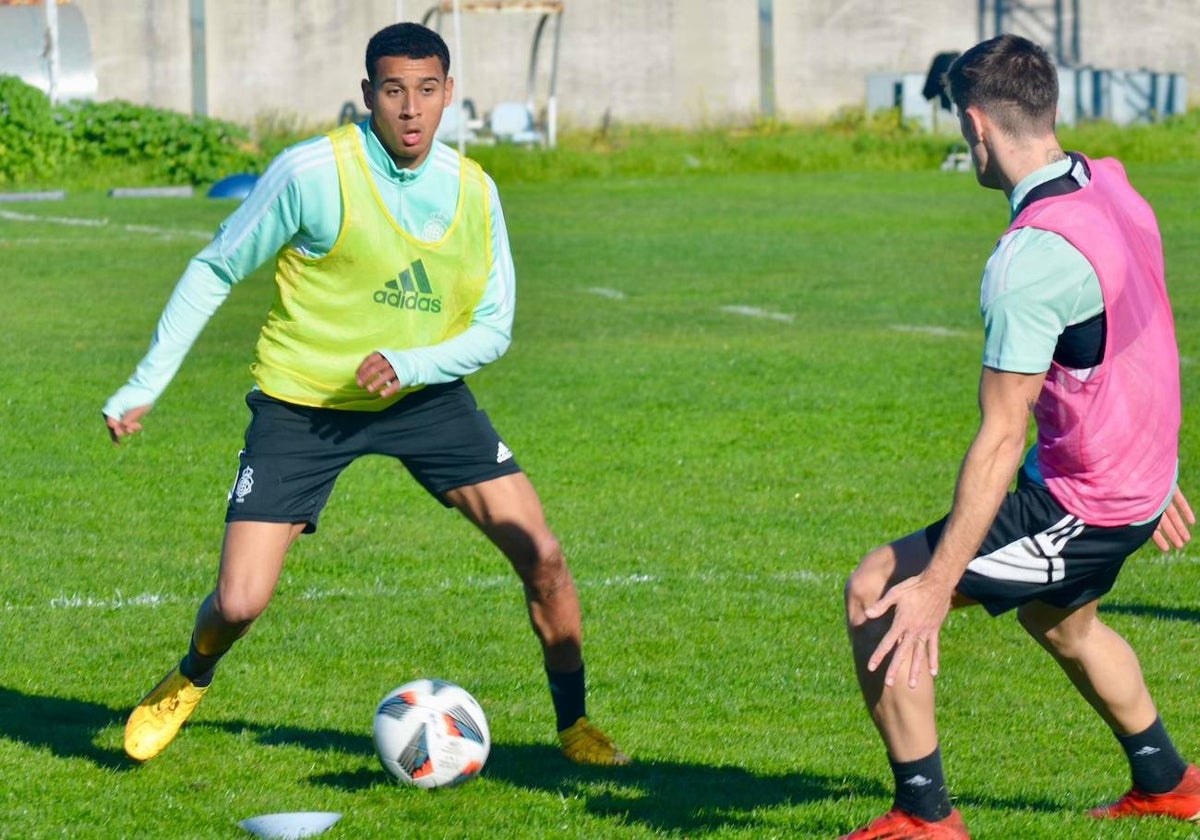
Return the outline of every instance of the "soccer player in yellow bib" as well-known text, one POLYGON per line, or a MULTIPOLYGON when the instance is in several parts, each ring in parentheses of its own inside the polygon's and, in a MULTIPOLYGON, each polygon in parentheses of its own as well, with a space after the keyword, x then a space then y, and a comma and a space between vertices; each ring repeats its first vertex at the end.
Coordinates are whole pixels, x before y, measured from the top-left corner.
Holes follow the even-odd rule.
POLYGON ((462 379, 500 357, 509 347, 515 299, 515 274, 496 186, 480 167, 434 137, 453 92, 448 48, 435 31, 403 22, 380 30, 368 42, 362 93, 370 118, 289 148, 278 156, 208 246, 189 263, 159 321, 150 348, 129 381, 102 408, 113 443, 142 429, 142 420, 175 374, 197 336, 237 282, 274 257, 277 294, 257 342, 252 370, 255 384, 245 399, 252 415, 229 499, 217 584, 199 607, 187 654, 133 710, 125 730, 125 750, 134 760, 147 761, 166 748, 203 697, 220 659, 267 608, 290 546, 301 533, 312 533, 339 474, 360 455, 379 454, 396 458, 432 496, 466 516, 505 554, 523 583, 530 620, 541 645, 563 753, 578 764, 621 765, 630 759, 586 717, 580 605, 573 578, 532 485, 462 379))

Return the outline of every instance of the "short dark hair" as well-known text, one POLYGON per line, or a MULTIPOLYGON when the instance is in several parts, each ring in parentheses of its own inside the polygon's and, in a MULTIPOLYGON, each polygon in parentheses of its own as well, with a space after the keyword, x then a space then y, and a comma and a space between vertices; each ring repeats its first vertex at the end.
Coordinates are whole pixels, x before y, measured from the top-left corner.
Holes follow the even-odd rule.
POLYGON ((959 56, 952 64, 946 74, 946 83, 951 99, 961 112, 972 105, 982 109, 995 119, 1002 129, 1018 136, 1054 130, 1059 92, 1057 70, 1047 52, 1035 43, 1016 35, 1004 34, 978 44, 959 56))
POLYGON ((420 24, 409 22, 404 22, 388 26, 373 35, 367 45, 365 62, 368 79, 374 84, 376 63, 383 57, 404 57, 416 59, 435 57, 439 59, 444 74, 448 75, 450 67, 450 57, 447 45, 438 33, 420 24))

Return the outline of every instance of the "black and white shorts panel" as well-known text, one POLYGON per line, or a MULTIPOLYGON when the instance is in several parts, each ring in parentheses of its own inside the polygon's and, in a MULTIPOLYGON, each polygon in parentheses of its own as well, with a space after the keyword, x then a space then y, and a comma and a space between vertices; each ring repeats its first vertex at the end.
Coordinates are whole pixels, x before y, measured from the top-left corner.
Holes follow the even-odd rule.
MULTIPOLYGON (((1026 480, 1022 474, 1016 491, 1008 494, 976 558, 972 560, 957 587, 958 593, 981 604, 994 616, 1035 600, 1063 609, 1073 609, 1109 593, 1127 557, 1144 544, 1154 532, 1158 519, 1145 524, 1114 527, 1092 527, 1063 509, 1044 486, 1026 480)), ((946 524, 945 517, 925 529, 926 539, 932 552, 946 524)))
POLYGON ((356 459, 368 454, 395 457, 428 492, 448 507, 444 495, 447 491, 522 471, 519 465, 463 382, 421 388, 382 412, 345 411, 292 405, 255 390, 245 397, 252 416, 239 457, 238 473, 230 493, 225 521, 305 522, 305 533, 312 533, 339 475, 356 459))

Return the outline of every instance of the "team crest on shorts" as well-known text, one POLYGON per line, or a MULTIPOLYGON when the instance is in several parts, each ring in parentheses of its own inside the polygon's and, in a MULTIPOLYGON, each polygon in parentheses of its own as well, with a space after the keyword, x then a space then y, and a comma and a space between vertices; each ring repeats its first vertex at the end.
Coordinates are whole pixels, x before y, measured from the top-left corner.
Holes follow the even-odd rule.
POLYGON ((240 474, 236 483, 233 494, 237 501, 241 501, 252 491, 253 483, 253 469, 247 465, 240 474))

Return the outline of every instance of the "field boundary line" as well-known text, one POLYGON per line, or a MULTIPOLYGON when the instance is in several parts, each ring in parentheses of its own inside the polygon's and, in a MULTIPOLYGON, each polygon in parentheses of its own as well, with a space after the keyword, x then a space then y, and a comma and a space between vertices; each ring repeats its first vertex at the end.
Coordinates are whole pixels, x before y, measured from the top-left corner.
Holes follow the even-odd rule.
POLYGON ((616 289, 605 287, 588 287, 585 291, 590 294, 614 300, 624 300, 628 297, 624 292, 616 289))
POLYGON ((895 324, 888 326, 891 331, 915 334, 921 334, 939 337, 967 337, 973 335, 973 333, 963 330, 938 326, 922 325, 895 324))
POLYGON ((134 224, 112 224, 107 217, 96 218, 59 216, 42 216, 34 214, 19 213, 14 211, 0 210, 0 219, 18 222, 43 223, 75 227, 103 228, 108 227, 125 232, 146 234, 171 239, 183 238, 208 240, 212 238, 212 233, 193 230, 164 228, 154 226, 134 224))
POLYGON ((752 306, 740 305, 728 305, 720 307, 720 311, 727 313, 756 318, 772 320, 785 323, 791 323, 795 321, 795 314, 776 312, 752 306))
MULTIPOLYGON (((407 585, 388 585, 379 579, 359 587, 309 587, 279 592, 280 598, 310 601, 338 598, 382 597, 393 598, 397 595, 419 593, 423 595, 438 594, 459 589, 482 591, 521 586, 516 575, 509 573, 482 577, 446 578, 415 587, 407 585)), ((805 569, 794 569, 764 575, 752 573, 702 573, 675 576, 639 573, 576 580, 576 586, 581 589, 623 588, 671 583, 674 577, 686 578, 686 582, 706 586, 725 583, 822 584, 828 580, 841 579, 837 572, 816 573, 805 569)), ((5 604, 0 607, 0 612, 51 610, 99 610, 112 611, 135 607, 157 608, 184 601, 183 595, 147 592, 127 596, 118 589, 104 595, 77 591, 60 593, 39 604, 5 604)))

